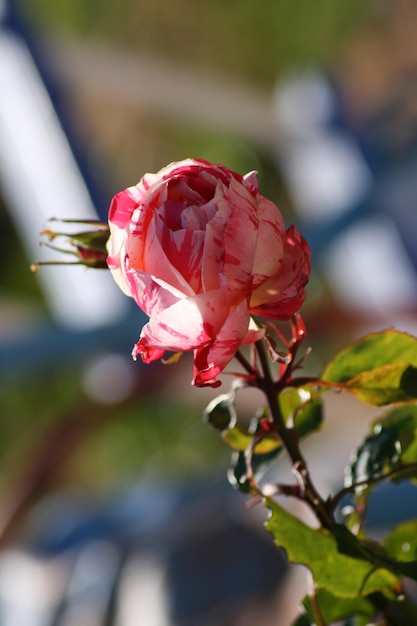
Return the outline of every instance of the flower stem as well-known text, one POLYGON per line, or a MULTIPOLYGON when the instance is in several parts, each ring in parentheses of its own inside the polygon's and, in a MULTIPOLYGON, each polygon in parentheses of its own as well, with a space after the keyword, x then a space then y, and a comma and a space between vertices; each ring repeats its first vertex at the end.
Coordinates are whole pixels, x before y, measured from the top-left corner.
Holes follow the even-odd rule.
POLYGON ((258 379, 258 384, 265 394, 268 402, 271 419, 284 447, 289 455, 293 466, 293 472, 297 480, 300 495, 315 513, 322 526, 329 528, 332 524, 333 520, 326 507, 324 501, 316 489, 311 479, 306 462, 301 452, 299 447, 295 430, 286 426, 280 407, 275 383, 271 375, 267 354, 262 339, 255 344, 262 370, 263 377, 258 379))

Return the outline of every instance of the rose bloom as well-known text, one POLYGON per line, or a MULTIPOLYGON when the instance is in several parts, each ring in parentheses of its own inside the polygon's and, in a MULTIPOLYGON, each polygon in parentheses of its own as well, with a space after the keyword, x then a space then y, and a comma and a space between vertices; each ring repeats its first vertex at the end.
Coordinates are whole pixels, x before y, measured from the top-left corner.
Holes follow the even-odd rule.
POLYGON ((265 332, 252 321, 252 315, 278 320, 289 319, 302 305, 310 270, 310 253, 308 245, 293 225, 286 231, 281 213, 274 203, 259 194, 255 171, 243 176, 220 165, 197 159, 187 159, 169 165, 156 174, 146 174, 137 185, 120 192, 114 197, 109 210, 110 238, 108 244, 108 265, 121 289, 151 318, 144 327, 132 354, 147 363, 161 358, 166 351, 194 351, 194 384, 198 386, 219 386, 217 378, 242 345, 259 340, 265 332))

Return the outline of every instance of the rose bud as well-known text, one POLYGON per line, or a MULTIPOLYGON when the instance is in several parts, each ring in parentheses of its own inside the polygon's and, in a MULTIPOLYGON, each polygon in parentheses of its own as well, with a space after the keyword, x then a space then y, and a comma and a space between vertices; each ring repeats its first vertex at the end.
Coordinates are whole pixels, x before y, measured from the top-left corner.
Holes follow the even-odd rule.
POLYGON ((107 262, 107 251, 106 246, 109 235, 109 225, 98 220, 84 220, 62 219, 50 218, 49 223, 59 222, 65 225, 79 225, 88 226, 90 230, 84 230, 80 232, 75 232, 57 231, 52 228, 45 229, 40 234, 47 238, 47 242, 41 241, 42 244, 51 249, 71 257, 71 261, 65 260, 39 261, 31 265, 31 270, 36 273, 41 265, 61 265, 65 264, 76 265, 84 265, 91 268, 104 269, 108 269, 107 262))

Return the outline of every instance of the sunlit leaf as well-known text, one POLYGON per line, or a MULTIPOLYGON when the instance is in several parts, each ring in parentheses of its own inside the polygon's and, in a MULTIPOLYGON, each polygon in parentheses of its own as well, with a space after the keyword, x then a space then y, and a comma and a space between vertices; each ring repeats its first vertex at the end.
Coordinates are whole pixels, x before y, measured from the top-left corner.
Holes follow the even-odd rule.
POLYGON ((343 350, 330 362, 325 371, 323 377, 326 380, 338 382, 346 382, 362 372, 387 365, 405 362, 417 367, 417 339, 409 334, 392 329, 367 335, 343 350))
MULTIPOLYGON (((377 562, 366 559, 366 551, 357 550, 363 555, 363 559, 357 554, 351 556, 340 551, 340 544, 328 530, 311 528, 285 510, 272 500, 266 498, 266 504, 271 513, 266 526, 273 536, 277 545, 285 549, 291 562, 306 565, 312 572, 315 584, 342 598, 355 598, 359 595, 367 595, 375 591, 395 588, 398 583, 398 577, 391 571, 377 562)), ((346 547, 346 552, 350 551, 350 547, 346 547)))
POLYGON ((381 406, 389 404, 404 402, 411 402, 417 398, 417 368, 411 366, 406 363, 397 363, 399 364, 387 365, 364 372, 346 383, 345 388, 356 396, 362 401, 375 406, 381 406))
POLYGON ((302 388, 289 388, 280 394, 279 399, 280 407, 285 421, 287 422, 292 419, 299 438, 303 438, 309 434, 316 431, 321 427, 323 419, 323 411, 321 398, 318 394, 314 394, 309 390, 302 388))
POLYGON ((403 523, 394 528, 385 540, 384 545, 385 549, 390 556, 400 561, 413 562, 417 562, 417 520, 412 520, 403 523))
MULTIPOLYGON (((226 429, 222 434, 222 438, 234 449, 243 451, 246 450, 253 440, 254 435, 242 431, 238 425, 230 429, 226 429)), ((276 433, 272 431, 272 433, 265 435, 259 443, 255 447, 256 454, 267 454, 273 451, 281 448, 281 443, 276 433)))
POLYGON ((380 406, 393 403, 410 402, 417 399, 417 338, 405 333, 390 329, 377 333, 368 335, 340 352, 327 366, 322 376, 322 380, 338 384, 342 388, 348 390, 363 401, 373 405, 380 406))

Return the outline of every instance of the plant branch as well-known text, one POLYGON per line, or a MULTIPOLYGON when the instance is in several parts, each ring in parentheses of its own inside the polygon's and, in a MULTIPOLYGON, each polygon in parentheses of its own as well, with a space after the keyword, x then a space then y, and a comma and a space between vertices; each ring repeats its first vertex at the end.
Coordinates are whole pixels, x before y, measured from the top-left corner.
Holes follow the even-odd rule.
POLYGON ((286 426, 280 409, 275 383, 271 376, 267 354, 262 340, 255 343, 264 378, 258 379, 259 384, 266 396, 269 407, 271 420, 291 460, 293 467, 293 472, 296 478, 301 493, 306 501, 313 510, 322 525, 329 528, 332 524, 333 520, 326 508, 326 504, 317 491, 312 482, 305 460, 300 451, 295 430, 286 426))
POLYGON ((235 357, 252 378, 256 378, 258 377, 258 373, 251 365, 244 355, 238 350, 235 355, 235 357))

